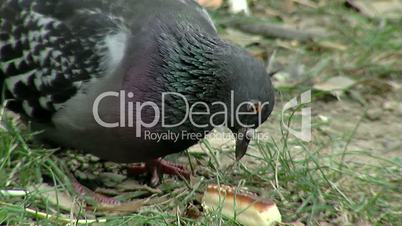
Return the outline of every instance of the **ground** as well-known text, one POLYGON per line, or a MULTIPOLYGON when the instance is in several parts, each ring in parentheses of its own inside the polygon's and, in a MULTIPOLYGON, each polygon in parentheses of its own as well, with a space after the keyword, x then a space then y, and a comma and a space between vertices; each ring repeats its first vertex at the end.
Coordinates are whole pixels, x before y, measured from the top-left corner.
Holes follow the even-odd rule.
POLYGON ((125 165, 105 162, 93 156, 78 153, 74 150, 51 150, 32 144, 30 133, 12 117, 4 120, 0 135, 0 222, 11 225, 20 224, 35 224, 46 225, 76 223, 73 219, 97 219, 111 225, 121 224, 178 225, 232 225, 236 223, 217 212, 206 213, 201 206, 201 197, 207 185, 220 183, 246 188, 263 198, 273 200, 278 206, 284 222, 311 225, 399 225, 402 219, 400 162, 401 158, 401 76, 400 55, 402 39, 400 34, 401 18, 390 14, 370 15, 359 5, 349 6, 343 1, 316 1, 304 0, 266 1, 250 1, 253 15, 243 23, 260 23, 282 24, 316 35, 313 40, 296 41, 263 36, 256 33, 251 34, 231 23, 236 20, 244 21, 242 17, 229 15, 224 7, 212 13, 222 36, 246 48, 255 56, 271 64, 270 69, 280 71, 273 76, 277 104, 270 119, 260 127, 258 133, 264 137, 253 141, 245 158, 237 164, 234 160, 233 139, 209 137, 187 151, 167 158, 185 164, 195 175, 188 181, 173 177, 165 177, 162 184, 155 189, 143 184, 146 178, 127 176, 125 165), (73 195, 68 182, 68 172, 72 172, 78 180, 97 192, 111 196, 122 201, 132 201, 123 207, 100 206, 96 209, 84 206, 92 206, 91 200, 83 200, 73 195), (309 107, 312 114, 312 139, 308 142, 299 139, 285 129, 284 124, 296 130, 300 127, 300 109, 309 107), (307 91, 311 91, 311 102, 282 113, 285 103, 307 91), (28 196, 16 191, 32 191, 28 196))

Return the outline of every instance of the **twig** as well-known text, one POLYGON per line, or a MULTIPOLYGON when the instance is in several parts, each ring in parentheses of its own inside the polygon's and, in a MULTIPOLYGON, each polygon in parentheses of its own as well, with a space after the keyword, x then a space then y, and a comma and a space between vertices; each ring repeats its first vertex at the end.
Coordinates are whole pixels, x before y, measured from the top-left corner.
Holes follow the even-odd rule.
POLYGON ((301 30, 284 26, 283 25, 267 23, 255 22, 248 20, 247 21, 238 19, 228 24, 244 32, 251 33, 251 34, 260 35, 271 38, 280 38, 284 39, 302 41, 302 42, 324 37, 326 36, 321 33, 301 30))
POLYGON ((272 38, 280 38, 292 40, 304 41, 308 41, 317 38, 323 37, 324 35, 313 32, 307 31, 303 31, 291 28, 284 27, 284 26, 265 23, 266 24, 259 24, 255 23, 257 24, 237 24, 237 27, 241 30, 248 33, 261 35, 272 38))

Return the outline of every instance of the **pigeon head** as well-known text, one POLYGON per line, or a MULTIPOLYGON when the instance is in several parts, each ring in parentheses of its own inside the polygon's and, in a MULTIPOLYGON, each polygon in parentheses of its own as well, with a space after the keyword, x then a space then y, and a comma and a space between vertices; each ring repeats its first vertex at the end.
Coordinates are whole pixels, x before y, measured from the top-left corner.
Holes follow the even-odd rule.
POLYGON ((234 107, 230 112, 233 118, 233 122, 229 127, 235 135, 237 140, 236 145, 236 159, 240 159, 246 153, 247 147, 254 133, 254 129, 267 120, 273 109, 274 103, 274 93, 270 77, 266 69, 262 63, 251 56, 244 50, 236 46, 228 45, 222 53, 217 53, 222 62, 222 66, 221 76, 226 77, 227 86, 232 90, 230 99, 234 107))
POLYGON ((213 34, 205 33, 191 27, 184 27, 177 31, 165 31, 161 33, 159 41, 160 63, 158 73, 162 74, 160 84, 164 84, 164 91, 179 93, 180 97, 174 96, 165 103, 171 107, 166 117, 172 121, 176 122, 182 119, 185 105, 183 98, 185 98, 189 106, 195 106, 196 112, 204 111, 208 107, 208 113, 193 115, 193 121, 188 120, 183 129, 190 131, 208 130, 218 125, 226 125, 236 136, 236 159, 243 157, 255 129, 267 119, 273 109, 274 101, 274 94, 270 78, 263 64, 241 48, 223 41, 213 34), (198 128, 194 124, 209 126, 198 128))

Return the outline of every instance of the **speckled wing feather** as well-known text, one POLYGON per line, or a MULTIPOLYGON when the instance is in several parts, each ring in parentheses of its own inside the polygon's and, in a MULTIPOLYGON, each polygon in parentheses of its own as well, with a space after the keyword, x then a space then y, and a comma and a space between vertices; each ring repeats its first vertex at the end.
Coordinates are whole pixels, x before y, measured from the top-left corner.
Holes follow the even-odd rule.
POLYGON ((59 1, 47 0, 0 0, 0 82, 4 88, 5 99, 10 99, 9 107, 33 120, 44 122, 49 122, 53 113, 62 108, 64 103, 79 92, 85 92, 84 84, 92 79, 96 79, 107 74, 110 65, 104 63, 109 61, 108 37, 119 34, 124 27, 122 19, 115 17, 107 11, 106 7, 102 7, 104 1, 86 1, 64 0, 59 1), (95 2, 94 8, 90 5, 95 2))

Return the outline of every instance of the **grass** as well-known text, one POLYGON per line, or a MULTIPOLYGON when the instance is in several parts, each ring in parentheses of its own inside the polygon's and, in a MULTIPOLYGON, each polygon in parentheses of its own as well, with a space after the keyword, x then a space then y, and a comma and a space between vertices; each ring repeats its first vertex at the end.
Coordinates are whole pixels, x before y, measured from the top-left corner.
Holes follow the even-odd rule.
MULTIPOLYGON (((337 225, 369 224, 374 225, 399 225, 402 219, 400 164, 400 156, 365 150, 351 145, 356 139, 357 130, 365 123, 364 116, 370 101, 366 101, 361 108, 359 117, 349 129, 325 136, 322 127, 329 126, 327 122, 313 118, 313 140, 309 144, 293 138, 280 123, 280 107, 275 110, 271 124, 278 135, 273 135, 267 140, 260 140, 252 143, 252 150, 244 161, 234 164, 224 164, 223 157, 232 158, 233 152, 224 152, 205 141, 202 146, 208 151, 204 153, 192 152, 184 153, 178 156, 191 162, 197 173, 195 180, 187 182, 173 178, 166 178, 158 192, 139 190, 118 196, 121 200, 138 199, 150 196, 162 202, 148 206, 144 206, 138 212, 116 216, 112 214, 98 214, 92 210, 86 210, 81 202, 77 201, 79 208, 71 211, 64 210, 61 203, 55 204, 43 195, 44 191, 34 187, 46 181, 53 184, 60 196, 65 192, 72 194, 64 167, 66 157, 55 150, 48 150, 40 146, 31 144, 32 134, 23 129, 12 120, 5 120, 5 129, 0 129, 0 190, 31 190, 29 194, 22 196, 0 194, 0 224, 13 225, 35 224, 42 225, 71 225, 84 222, 76 222, 72 219, 94 219, 96 215, 99 221, 106 221, 106 225, 232 225, 236 224, 233 220, 226 218, 218 211, 201 214, 198 219, 192 219, 188 212, 193 211, 196 216, 200 208, 200 198, 207 184, 219 183, 245 187, 254 192, 277 203, 285 223, 297 221, 310 225, 328 224, 337 225)), ((306 68, 303 76, 296 79, 298 83, 286 88, 278 88, 279 103, 284 102, 301 92, 311 87, 314 83, 335 75, 345 75, 360 81, 372 79, 385 83, 397 79, 401 72, 398 51, 402 50, 400 35, 400 21, 370 19, 343 7, 340 1, 329 1, 326 6, 315 9, 300 7, 292 14, 283 13, 285 17, 304 17, 309 16, 326 22, 321 22, 332 34, 325 40, 346 46, 346 50, 323 49, 318 42, 298 43, 294 46, 287 42, 289 48, 279 48, 278 41, 267 39, 261 41, 261 48, 278 49, 278 61, 290 66, 289 59, 296 60, 295 64, 305 64, 306 68)), ((383 89, 376 86, 359 86, 349 92, 359 92, 363 99, 369 100, 378 93, 382 93, 383 89)), ((326 94, 314 92, 313 102, 327 103, 326 94)), ((276 1, 261 1, 262 6, 280 7, 276 1)), ((285 121, 293 125, 298 121, 290 114, 285 116, 285 121)), ((345 97, 356 102, 353 94, 345 97)), ((220 12, 216 15, 223 20, 220 12)), ((269 20, 287 20, 274 18, 269 20)), ((379 94, 385 99, 386 94, 379 94)))
MULTIPOLYGON (((120 217, 106 216, 101 218, 111 225, 119 224, 184 225, 188 224, 199 225, 207 225, 220 223, 229 224, 229 219, 225 219, 218 213, 210 213, 196 221, 176 214, 174 206, 183 211, 188 203, 197 202, 198 196, 208 183, 220 183, 246 186, 251 190, 275 201, 278 205, 285 220, 289 222, 297 220, 311 224, 318 224, 322 222, 335 222, 343 225, 363 220, 378 225, 397 225, 401 216, 400 209, 401 205, 397 202, 399 195, 399 181, 400 159, 382 159, 369 153, 350 150, 344 153, 331 153, 323 154, 322 150, 327 144, 317 145, 316 149, 311 149, 301 142, 288 143, 288 134, 284 132, 282 141, 261 141, 253 144, 260 152, 261 156, 248 156, 258 163, 253 169, 242 163, 230 169, 221 170, 212 156, 217 154, 215 150, 211 148, 210 155, 202 156, 203 164, 213 173, 209 178, 205 178, 202 184, 192 183, 196 190, 192 191, 193 187, 186 187, 182 181, 176 181, 161 188, 163 194, 168 194, 168 203, 161 205, 156 205, 149 209, 145 207, 140 213, 120 217), (376 160, 379 164, 373 165, 341 160, 357 158, 362 155, 376 160), (295 151, 294 145, 303 147, 295 151)), ((51 155, 48 150, 33 150, 28 147, 18 131, 1 131, 1 156, 2 188, 26 188, 34 184, 41 183, 43 174, 52 176, 54 182, 61 191, 65 190, 62 185, 64 175, 59 167, 57 158, 51 155)), ((49 219, 26 209, 48 211, 56 217, 59 212, 67 214, 56 206, 49 206, 45 199, 38 199, 38 195, 34 193, 23 198, 6 196, 1 198, 0 221, 6 222, 10 225, 27 223, 32 223, 33 219, 39 224, 65 224, 68 217, 49 219)), ((89 213, 78 212, 73 215, 83 217, 89 213)), ((190 158, 200 158, 198 155, 190 158)), ((353 132, 349 137, 353 138, 353 132)))

